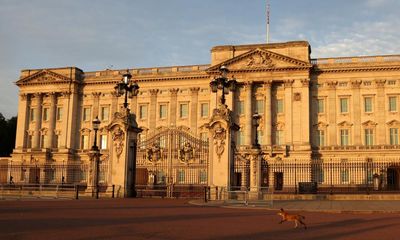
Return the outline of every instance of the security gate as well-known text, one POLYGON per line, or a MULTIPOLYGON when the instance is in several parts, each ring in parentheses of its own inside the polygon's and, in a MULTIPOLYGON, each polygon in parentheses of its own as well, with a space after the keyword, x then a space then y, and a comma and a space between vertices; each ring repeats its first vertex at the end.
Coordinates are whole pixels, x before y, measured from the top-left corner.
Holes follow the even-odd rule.
POLYGON ((140 136, 137 150, 136 171, 136 189, 139 197, 144 196, 179 197, 203 197, 204 187, 207 186, 208 178, 208 142, 198 138, 185 129, 179 128, 164 128, 148 136, 140 136))

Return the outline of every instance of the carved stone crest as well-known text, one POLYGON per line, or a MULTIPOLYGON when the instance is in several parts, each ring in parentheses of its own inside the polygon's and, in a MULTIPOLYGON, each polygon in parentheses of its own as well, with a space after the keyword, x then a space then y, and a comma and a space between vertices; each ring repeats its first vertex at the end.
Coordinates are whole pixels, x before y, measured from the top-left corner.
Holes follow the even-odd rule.
POLYGON ((124 146, 125 134, 123 130, 119 127, 117 127, 112 134, 113 143, 118 159, 122 153, 124 146))
POLYGON ((162 154, 162 149, 160 147, 159 143, 153 143, 151 147, 149 147, 146 151, 146 159, 150 162, 154 164, 161 160, 162 154))
POLYGON ((195 155, 195 151, 194 149, 189 142, 185 142, 183 147, 179 150, 179 159, 182 163, 186 163, 187 165, 190 161, 194 160, 195 155))
POLYGON ((265 52, 259 52, 254 55, 251 55, 248 60, 246 66, 249 67, 274 67, 275 65, 268 54, 265 52))
POLYGON ((220 158, 223 153, 225 149, 226 130, 219 124, 217 125, 216 125, 213 131, 213 136, 214 142, 216 149, 216 153, 219 158, 220 158))

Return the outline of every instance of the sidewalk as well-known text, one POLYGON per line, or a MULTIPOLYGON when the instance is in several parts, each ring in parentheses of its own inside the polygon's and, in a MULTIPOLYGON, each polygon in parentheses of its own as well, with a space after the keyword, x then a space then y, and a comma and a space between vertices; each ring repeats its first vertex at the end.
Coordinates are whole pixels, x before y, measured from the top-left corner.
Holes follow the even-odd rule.
POLYGON ((299 211, 319 212, 342 213, 365 213, 369 214, 374 213, 400 213, 400 201, 386 200, 344 200, 340 201, 320 200, 292 200, 288 201, 278 200, 272 202, 272 205, 270 201, 259 201, 249 202, 247 206, 242 202, 207 201, 206 203, 201 200, 195 200, 190 202, 191 204, 204 206, 227 207, 233 208, 278 210, 278 209, 282 208, 286 210, 299 211))

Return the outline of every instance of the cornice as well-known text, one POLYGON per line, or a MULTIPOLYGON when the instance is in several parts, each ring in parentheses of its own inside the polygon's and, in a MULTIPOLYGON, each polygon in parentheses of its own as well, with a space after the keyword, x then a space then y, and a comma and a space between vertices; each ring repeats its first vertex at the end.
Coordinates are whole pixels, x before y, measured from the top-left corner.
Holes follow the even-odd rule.
POLYGON ((372 67, 362 67, 342 68, 326 68, 328 69, 313 67, 312 71, 316 73, 331 73, 358 72, 369 72, 388 71, 398 71, 400 70, 400 66, 388 67, 376 67, 370 66, 372 67))

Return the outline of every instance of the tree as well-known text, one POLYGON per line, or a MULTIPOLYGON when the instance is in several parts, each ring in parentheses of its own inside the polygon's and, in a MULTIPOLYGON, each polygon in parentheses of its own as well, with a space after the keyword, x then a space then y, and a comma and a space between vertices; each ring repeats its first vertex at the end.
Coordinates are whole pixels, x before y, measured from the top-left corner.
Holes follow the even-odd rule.
POLYGON ((4 116, 0 112, 0 156, 9 156, 12 152, 15 145, 16 131, 17 121, 17 117, 13 117, 7 120, 6 120, 4 116))

